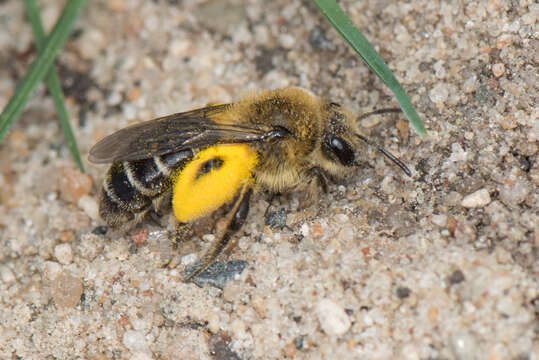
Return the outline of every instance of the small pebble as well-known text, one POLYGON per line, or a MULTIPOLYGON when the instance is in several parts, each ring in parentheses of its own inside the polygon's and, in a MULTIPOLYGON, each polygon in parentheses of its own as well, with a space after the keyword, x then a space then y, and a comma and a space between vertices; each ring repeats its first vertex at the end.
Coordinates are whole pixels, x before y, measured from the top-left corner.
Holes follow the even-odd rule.
POLYGON ((97 235, 105 235, 108 231, 108 227, 106 226, 97 226, 92 230, 92 234, 97 235))
POLYGON ((466 196, 462 199, 461 206, 468 208, 478 208, 483 207, 489 204, 491 200, 488 190, 484 189, 479 190, 466 196))
POLYGON ((310 232, 309 226, 305 223, 301 225, 300 230, 301 235, 304 237, 308 236, 310 232))
POLYGON ((62 269, 62 267, 57 262, 51 261, 47 261, 44 263, 43 270, 43 274, 46 280, 52 281, 53 280, 61 273, 62 269))
POLYGON ((69 168, 63 168, 60 173, 60 177, 58 185, 60 192, 60 196, 63 200, 68 202, 77 204, 79 200, 83 195, 88 195, 92 187, 93 182, 91 177, 77 170, 69 168))
POLYGON ((216 236, 213 234, 205 234, 201 236, 202 240, 206 242, 213 243, 214 240, 215 242, 216 236))
POLYGON ((294 339, 294 343, 295 347, 299 350, 302 350, 304 348, 305 344, 305 337, 303 336, 298 336, 294 339))
POLYGON ((465 278, 464 273, 460 270, 455 270, 448 278, 448 282, 452 285, 460 283, 465 280, 465 278))
POLYGON ((339 305, 331 300, 327 299, 323 299, 318 303, 317 310, 318 318, 322 329, 326 334, 340 336, 347 332, 351 325, 349 318, 343 308, 339 305))
POLYGON ((137 100, 140 96, 142 92, 140 88, 141 87, 133 87, 127 94, 127 100, 132 101, 133 101, 137 100))
POLYGON ((256 294, 252 297, 251 304, 251 305, 259 316, 260 318, 264 319, 266 316, 267 311, 267 307, 265 299, 261 295, 257 294, 256 294))
POLYGON ((326 31, 322 28, 318 26, 315 26, 311 31, 309 35, 309 42, 315 49, 324 50, 330 50, 334 48, 334 46, 330 39, 329 41, 327 38, 326 31))
POLYGON ((411 290, 407 287, 398 287, 396 291, 396 294, 399 299, 404 299, 410 296, 411 290))
POLYGON ((223 293, 223 300, 227 301, 228 302, 234 302, 238 297, 241 293, 242 285, 238 282, 228 282, 224 288, 223 293))
POLYGON ((433 215, 432 218, 432 223, 436 225, 441 227, 445 227, 447 223, 447 215, 443 215, 433 215))
POLYGON ((511 259, 511 254, 500 246, 497 246, 495 249, 495 255, 498 262, 502 264, 505 263, 509 262, 511 259))
POLYGON ((410 135, 408 122, 401 119, 399 119, 396 124, 396 127, 399 132, 399 136, 403 139, 407 139, 409 136, 410 135))
POLYGON ((128 8, 127 0, 109 0, 107 3, 108 7, 111 11, 118 12, 123 12, 127 10, 128 8))
POLYGON ((440 104, 444 103, 447 99, 449 95, 449 93, 447 85, 443 83, 437 83, 429 93, 429 99, 436 104, 440 104))
POLYGON ((191 45, 192 47, 191 42, 186 39, 173 39, 170 44, 169 49, 169 50, 173 56, 177 57, 181 57, 186 55, 188 50, 191 45))
POLYGON ((453 234, 456 240, 460 242, 467 243, 474 241, 476 239, 477 235, 476 231, 473 225, 465 221, 461 221, 463 222, 458 222, 453 234))
POLYGON ((144 335, 141 331, 132 330, 128 330, 123 334, 122 341, 123 345, 127 348, 133 353, 148 353, 149 349, 144 335))
POLYGON ((58 262, 65 265, 70 264, 73 260, 73 254, 72 250, 71 245, 67 243, 63 243, 56 246, 55 245, 54 251, 54 255, 58 262))
POLYGON ((457 221, 454 217, 450 216, 447 219, 447 223, 446 225, 447 229, 452 236, 454 235, 457 225, 457 221))
POLYGON ((84 195, 82 196, 81 196, 77 203, 78 207, 85 212, 85 213, 89 218, 93 220, 97 220, 100 218, 99 213, 99 206, 96 200, 92 197, 88 195, 84 195))
POLYGON ((492 65, 492 69, 493 75, 497 78, 503 75, 505 71, 505 65, 502 63, 497 63, 492 65))
POLYGON ((82 34, 77 43, 80 56, 84 59, 95 59, 106 45, 106 39, 102 32, 101 32, 95 28, 87 28, 82 34))
POLYGON ((517 127, 519 125, 518 124, 515 118, 511 113, 510 115, 504 116, 500 116, 498 120, 499 123, 501 127, 505 130, 511 130, 517 127))
POLYGON ((377 125, 381 122, 381 120, 379 116, 369 116, 365 118, 363 118, 360 122, 361 126, 365 128, 371 128, 377 125))
POLYGON ((450 339, 450 344, 454 355, 456 359, 462 360, 471 359, 475 358, 476 350, 478 345, 476 340, 474 336, 470 333, 465 331, 453 334, 450 339))
POLYGON ((232 337, 236 339, 241 339, 246 337, 247 331, 245 322, 239 319, 235 319, 230 323, 229 328, 232 333, 232 337))
POLYGON ((497 302, 496 306, 497 310, 506 315, 513 317, 517 315, 522 305, 522 299, 518 298, 515 298, 511 296, 502 296, 497 302))
POLYGON ((401 359, 410 360, 420 360, 421 358, 416 347, 412 344, 407 344, 402 347, 401 352, 401 359))
POLYGON ((282 47, 286 49, 291 49, 294 47, 295 41, 294 37, 288 34, 281 34, 279 37, 279 42, 282 47))
POLYGON ((239 4, 217 0, 211 0, 203 3, 195 9, 194 14, 201 25, 219 33, 225 36, 230 35, 234 30, 238 31, 242 22, 245 20, 246 14, 246 8, 239 4))
POLYGON ((1 279, 3 283, 10 283, 14 281, 15 281, 16 278, 15 278, 14 274, 8 266, 2 265, 0 267, 0 279, 1 279))
POLYGON ((231 350, 229 345, 230 339, 226 336, 222 334, 218 333, 213 335, 209 338, 208 343, 210 350, 213 359, 224 360, 240 360, 241 358, 235 352, 231 350))
POLYGON ((148 238, 149 230, 144 228, 143 229, 139 229, 139 230, 132 234, 131 233, 131 238, 134 243, 138 245, 142 245, 146 242, 148 238))
MULTIPOLYGON (((214 263, 204 271, 193 278, 194 283, 201 287, 208 284, 222 290, 228 281, 232 280, 244 270, 248 265, 247 261, 237 260, 233 260, 226 262, 216 262, 214 263)), ((192 265, 185 270, 184 276, 188 276, 194 268, 192 265)), ((197 262, 195 266, 196 266, 200 263, 197 262)))
POLYGON ((192 253, 182 257, 180 263, 185 266, 187 266, 195 263, 197 259, 197 258, 196 254, 192 253))
POLYGON ((287 344, 286 344, 283 350, 284 353, 286 358, 288 358, 292 359, 295 357, 297 350, 297 349, 294 343, 289 343, 287 344))
POLYGON ((57 276, 53 282, 52 292, 52 296, 54 300, 57 307, 62 308, 73 308, 80 302, 81 296, 83 292, 82 279, 71 275, 66 273, 67 272, 62 272, 57 276))
POLYGON ((266 218, 266 225, 267 225, 274 229, 282 229, 285 227, 287 218, 287 214, 284 208, 282 208, 278 211, 274 211, 269 213, 266 218))
POLYGON ((512 35, 508 34, 503 34, 497 39, 496 43, 496 47, 499 49, 501 49, 513 43, 513 39, 512 35))
POLYGON ((504 184, 499 188, 499 197, 502 202, 506 204, 515 206, 525 201, 529 196, 532 191, 532 187, 528 181, 524 178, 516 178, 512 176, 505 179, 504 184))
POLYGON ((324 231, 321 224, 317 222, 318 223, 314 223, 312 227, 312 234, 314 238, 319 238, 323 236, 324 232, 324 231))
POLYGON ((339 223, 344 224, 349 222, 349 217, 345 214, 337 214, 335 217, 335 218, 339 223))

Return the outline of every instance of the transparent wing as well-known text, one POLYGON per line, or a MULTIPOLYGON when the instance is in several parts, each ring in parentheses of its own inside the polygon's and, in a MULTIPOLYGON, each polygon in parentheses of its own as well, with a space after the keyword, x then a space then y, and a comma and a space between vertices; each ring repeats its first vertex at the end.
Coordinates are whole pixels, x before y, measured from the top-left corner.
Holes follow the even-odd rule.
POLYGON ((218 124, 211 120, 225 111, 232 104, 223 104, 170 115, 130 126, 120 130, 104 138, 91 148, 89 155, 89 160, 94 163, 108 163, 120 161, 134 161, 167 154, 187 149, 194 149, 208 146, 219 143, 243 143, 263 140, 272 136, 272 129, 262 124, 243 125, 223 124, 218 124))

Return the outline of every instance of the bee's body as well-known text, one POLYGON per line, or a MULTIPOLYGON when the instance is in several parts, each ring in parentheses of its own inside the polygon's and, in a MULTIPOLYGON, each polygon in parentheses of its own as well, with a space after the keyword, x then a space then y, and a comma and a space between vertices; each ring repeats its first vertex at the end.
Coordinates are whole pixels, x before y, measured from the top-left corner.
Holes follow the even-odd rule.
POLYGON ((109 169, 103 184, 100 212, 101 217, 111 226, 117 227, 135 222, 150 210, 158 211, 161 207, 161 199, 165 199, 169 195, 171 187, 171 179, 178 169, 193 157, 193 153, 190 149, 178 152, 135 161, 127 161, 114 163, 109 169))
MULTIPOLYGON (((109 225, 117 227, 126 222, 137 220, 150 209, 160 210, 162 204, 171 204, 175 215, 180 223, 188 223, 215 210, 235 198, 226 233, 205 258, 202 264, 190 277, 209 266, 227 245, 233 233, 239 229, 247 216, 249 199, 252 191, 266 190, 275 194, 300 190, 316 191, 320 185, 325 185, 327 177, 338 179, 348 175, 358 163, 359 142, 367 140, 357 133, 355 117, 341 109, 339 105, 319 99, 300 89, 288 88, 260 93, 231 104, 224 104, 172 115, 126 128, 104 139, 91 150, 90 159, 95 162, 112 162, 104 183, 100 211, 102 217, 109 225)), ((382 151, 406 171, 404 165, 382 149, 382 151)))

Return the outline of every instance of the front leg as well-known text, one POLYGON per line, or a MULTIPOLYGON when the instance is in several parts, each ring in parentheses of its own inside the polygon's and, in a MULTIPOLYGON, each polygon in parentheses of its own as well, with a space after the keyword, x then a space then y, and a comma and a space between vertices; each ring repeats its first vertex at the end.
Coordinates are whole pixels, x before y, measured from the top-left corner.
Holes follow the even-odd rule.
POLYGON ((310 169, 310 173, 312 174, 313 180, 311 183, 316 183, 313 185, 319 186, 321 187, 324 193, 328 193, 328 186, 329 180, 327 176, 327 175, 322 168, 318 167, 314 167, 310 169))
POLYGON ((308 174, 310 179, 302 199, 300 208, 305 209, 311 206, 311 205, 318 204, 320 187, 324 193, 328 193, 328 184, 329 180, 325 172, 321 168, 317 167, 314 167, 309 170, 308 174))
POLYGON ((188 282, 193 278, 208 268, 212 264, 213 264, 219 255, 225 250, 226 253, 230 253, 237 243, 237 239, 231 242, 230 241, 233 235, 241 228, 244 223, 249 211, 249 202, 253 191, 249 183, 242 186, 239 192, 236 200, 228 216, 228 222, 226 230, 222 238, 212 244, 212 248, 205 254, 200 263, 191 273, 184 278, 184 282, 188 282))

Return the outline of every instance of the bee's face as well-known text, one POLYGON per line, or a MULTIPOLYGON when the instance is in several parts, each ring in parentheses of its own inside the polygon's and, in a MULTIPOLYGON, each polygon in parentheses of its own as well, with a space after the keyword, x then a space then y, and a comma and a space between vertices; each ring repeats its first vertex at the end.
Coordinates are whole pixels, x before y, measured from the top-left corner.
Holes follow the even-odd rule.
POLYGON ((324 130, 322 142, 322 153, 325 158, 338 164, 346 167, 350 167, 356 164, 357 152, 359 145, 355 135, 356 132, 355 123, 352 115, 341 109, 339 104, 333 103, 327 104, 327 113, 328 119, 324 130))

